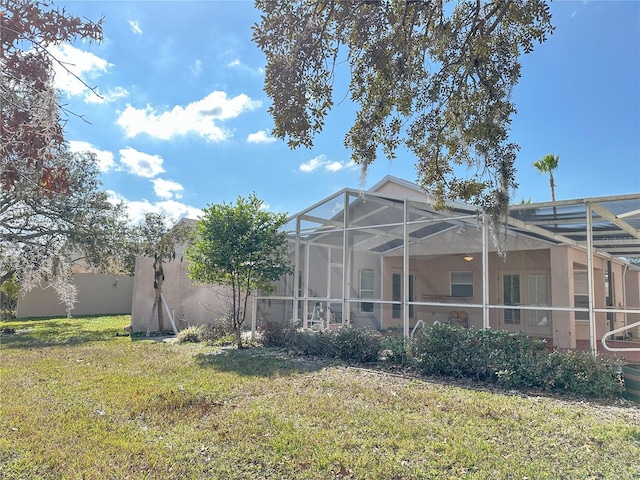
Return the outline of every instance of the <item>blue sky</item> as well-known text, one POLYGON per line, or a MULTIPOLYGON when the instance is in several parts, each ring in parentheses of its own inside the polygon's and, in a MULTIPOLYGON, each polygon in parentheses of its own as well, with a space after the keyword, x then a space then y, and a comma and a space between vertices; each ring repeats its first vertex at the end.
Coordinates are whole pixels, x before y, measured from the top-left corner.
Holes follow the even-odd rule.
MULTIPOLYGON (((82 88, 81 84, 62 71, 55 77, 68 109, 88 121, 69 116, 65 130, 73 150, 95 150, 101 164, 103 186, 128 204, 134 221, 153 210, 172 217, 193 216, 210 203, 232 202, 255 191, 272 211, 294 213, 345 187, 368 188, 388 174, 415 181, 415 158, 402 151, 393 162, 380 158, 370 168, 364 185, 342 141, 353 120, 353 107, 346 103, 336 106, 312 149, 290 150, 285 143, 269 136, 274 123, 266 111, 270 102, 263 90, 264 56, 251 41, 251 25, 260 18, 251 1, 57 1, 75 15, 96 19, 105 16, 103 44, 78 43, 63 48, 57 54, 74 66, 69 67, 102 95, 101 99, 82 88)), ((555 176, 557 200, 640 192, 640 1, 557 1, 550 4, 556 31, 531 54, 523 57, 522 79, 513 93, 518 110, 513 122, 510 138, 521 146, 517 162, 519 187, 512 200, 549 201, 548 177, 539 174, 531 163, 548 153, 560 154, 560 164, 555 176)), ((345 96, 347 85, 336 86, 336 96, 345 96)))

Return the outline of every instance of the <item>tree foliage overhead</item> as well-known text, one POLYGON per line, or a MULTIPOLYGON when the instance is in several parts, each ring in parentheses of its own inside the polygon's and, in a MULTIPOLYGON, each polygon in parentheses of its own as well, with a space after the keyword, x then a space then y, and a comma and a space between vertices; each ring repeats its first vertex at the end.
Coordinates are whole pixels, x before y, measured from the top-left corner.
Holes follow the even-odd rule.
POLYGON ((322 130, 326 116, 342 90, 333 85, 343 63, 348 64, 350 76, 348 91, 353 102, 359 106, 355 120, 344 141, 364 173, 381 152, 391 160, 401 145, 416 155, 419 184, 438 198, 440 207, 447 200, 461 199, 499 212, 507 205, 509 190, 516 187, 514 165, 518 146, 507 139, 511 118, 516 109, 510 95, 520 76, 520 54, 529 52, 553 30, 549 9, 545 0, 461 0, 457 2, 442 0, 255 0, 255 6, 263 12, 260 22, 254 26, 254 40, 266 55, 265 91, 273 101, 269 110, 275 121, 274 136, 287 140, 291 147, 312 147, 314 136, 322 130))
POLYGON ((230 287, 232 295, 232 314, 231 322, 235 332, 237 345, 241 347, 241 329, 246 317, 249 296, 258 290, 269 291, 273 288, 273 284, 282 274, 290 273, 291 267, 288 257, 286 233, 280 229, 286 221, 286 214, 269 212, 262 210, 263 202, 253 193, 248 198, 238 197, 236 205, 226 204, 211 205, 204 209, 203 217, 197 221, 191 245, 186 252, 189 261, 188 270, 190 278, 200 283, 222 285, 230 287))
MULTIPOLYGON (((55 159, 65 152, 64 125, 60 114, 61 108, 57 95, 53 89, 53 63, 58 61, 49 51, 49 47, 78 39, 101 41, 102 37, 102 19, 96 23, 68 14, 65 9, 54 7, 52 0, 0 0, 0 189, 4 191, 13 189, 27 168, 37 173, 40 187, 52 193, 68 190, 65 166, 57 164, 55 159)), ((60 64, 68 70, 68 65, 60 64)))

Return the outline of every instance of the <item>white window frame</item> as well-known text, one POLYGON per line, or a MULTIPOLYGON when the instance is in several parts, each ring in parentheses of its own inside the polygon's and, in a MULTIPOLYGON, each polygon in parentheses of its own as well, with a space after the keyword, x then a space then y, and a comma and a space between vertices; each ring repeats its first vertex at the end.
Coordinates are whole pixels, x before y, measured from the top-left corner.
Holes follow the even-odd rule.
POLYGON ((450 289, 451 297, 462 298, 473 298, 474 294, 474 279, 473 270, 460 270, 458 271, 450 271, 450 289), (466 286, 471 288, 471 295, 456 295, 453 288, 459 286, 466 286), (454 274, 461 274, 470 275, 470 281, 454 281, 454 274))
MULTIPOLYGON (((573 304, 574 308, 588 308, 589 302, 588 279, 588 274, 587 270, 573 270, 573 304), (585 277, 579 281, 576 281, 576 275, 583 276, 585 277), (577 305, 575 301, 580 297, 582 305, 577 305)), ((574 314, 574 320, 578 322, 589 322, 589 312, 575 311, 574 314)))
MULTIPOLYGON (((374 299, 375 293, 375 273, 374 269, 361 269, 359 272, 359 299, 374 299), (364 274, 370 274, 370 288, 364 288, 363 284, 364 282, 364 274)), ((374 314, 374 302, 359 302, 359 312, 363 314, 374 314)))

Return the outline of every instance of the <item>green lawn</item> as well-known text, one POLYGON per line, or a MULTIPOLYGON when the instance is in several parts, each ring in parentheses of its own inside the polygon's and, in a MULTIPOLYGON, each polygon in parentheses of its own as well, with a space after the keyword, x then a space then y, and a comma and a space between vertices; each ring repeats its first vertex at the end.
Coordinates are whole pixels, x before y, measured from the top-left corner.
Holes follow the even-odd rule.
POLYGON ((17 334, 0 336, 0 478, 7 479, 347 479, 508 479, 640 479, 640 407, 603 405, 541 397, 501 394, 412 379, 339 365, 328 366, 308 359, 293 359, 256 347, 240 351, 195 344, 173 344, 116 336, 129 321, 128 316, 1 322, 0 327, 16 328, 17 334))

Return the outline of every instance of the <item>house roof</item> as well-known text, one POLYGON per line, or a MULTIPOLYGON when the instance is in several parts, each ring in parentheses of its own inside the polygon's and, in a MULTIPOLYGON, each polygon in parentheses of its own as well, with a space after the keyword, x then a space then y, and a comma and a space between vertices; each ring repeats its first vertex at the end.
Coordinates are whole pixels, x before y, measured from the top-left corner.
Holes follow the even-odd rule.
MULTIPOLYGON (((337 245, 342 239, 335 230, 342 228, 346 201, 353 213, 349 213, 349 224, 360 229, 363 242, 370 242, 369 250, 382 253, 396 248, 404 232, 396 226, 405 219, 400 206, 408 199, 408 224, 416 223, 408 229, 411 238, 421 240, 441 233, 446 230, 478 224, 480 213, 476 207, 460 203, 451 204, 449 210, 440 211, 433 208, 434 199, 415 184, 392 176, 386 176, 367 191, 344 189, 289 218, 301 220, 301 232, 310 241, 337 245), (367 240, 367 228, 369 237, 377 237, 377 241, 367 240), (385 229, 380 229, 385 225, 390 225, 385 229)), ((513 205, 509 207, 507 221, 509 234, 523 236, 554 244, 563 244, 587 249, 591 240, 594 251, 615 257, 640 258, 640 194, 616 196, 513 205), (588 233, 590 229, 594 234, 590 237, 588 233)))

